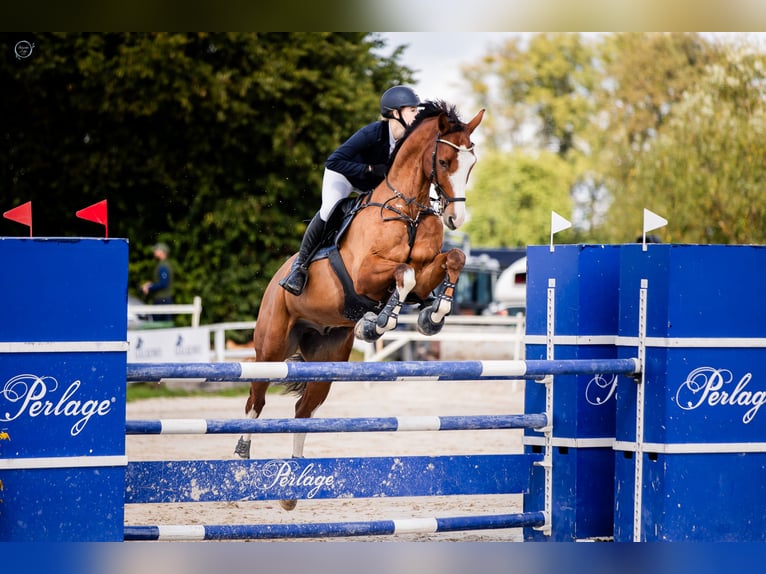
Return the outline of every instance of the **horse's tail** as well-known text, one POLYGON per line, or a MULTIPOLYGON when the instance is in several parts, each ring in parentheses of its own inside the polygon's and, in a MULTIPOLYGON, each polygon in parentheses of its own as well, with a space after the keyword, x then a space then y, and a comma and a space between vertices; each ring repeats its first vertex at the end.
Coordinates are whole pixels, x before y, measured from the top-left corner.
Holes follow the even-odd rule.
POLYGON ((294 394, 299 396, 303 396, 307 383, 306 381, 301 381, 299 382, 289 382, 283 384, 283 394, 294 394))
MULTIPOLYGON (((283 394, 294 394, 302 397, 304 393, 307 384, 304 380, 303 382, 288 382, 283 384, 283 394)), ((286 362, 306 362, 300 351, 298 351, 286 359, 286 362)))

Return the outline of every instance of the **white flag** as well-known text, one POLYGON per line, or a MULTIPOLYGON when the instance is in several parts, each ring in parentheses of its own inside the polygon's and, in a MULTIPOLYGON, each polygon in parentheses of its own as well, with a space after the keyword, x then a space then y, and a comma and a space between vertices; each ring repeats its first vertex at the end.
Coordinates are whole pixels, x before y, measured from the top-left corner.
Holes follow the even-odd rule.
POLYGON ((645 208, 644 207, 643 214, 644 212, 643 223, 643 233, 657 229, 663 227, 668 224, 668 221, 664 218, 653 212, 645 208))
POLYGON ((554 211, 551 211, 551 233, 552 235, 566 229, 570 228, 572 225, 572 223, 554 211))
POLYGON ((550 251, 553 252, 554 250, 553 238, 554 234, 566 229, 572 226, 571 222, 561 216, 554 211, 551 211, 551 222, 550 245, 550 251))

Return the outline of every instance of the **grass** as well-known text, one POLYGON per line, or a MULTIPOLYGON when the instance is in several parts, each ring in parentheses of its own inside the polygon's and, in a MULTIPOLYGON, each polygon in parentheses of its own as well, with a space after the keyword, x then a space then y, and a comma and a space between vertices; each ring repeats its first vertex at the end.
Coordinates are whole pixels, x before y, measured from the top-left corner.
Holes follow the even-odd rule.
MULTIPOLYGON (((198 390, 193 390, 177 388, 169 388, 163 383, 146 382, 144 383, 131 383, 127 385, 126 398, 127 402, 153 398, 168 398, 202 396, 234 397, 247 396, 249 392, 249 385, 245 384, 240 386, 223 388, 219 390, 202 389, 198 390)), ((363 354, 353 349, 349 361, 363 361, 363 354)), ((275 385, 269 386, 268 393, 281 393, 283 389, 280 385, 275 385)))
MULTIPOLYGON (((153 398, 169 398, 203 396, 234 397, 240 396, 245 397, 249 392, 249 386, 245 385, 217 390, 192 390, 176 388, 168 388, 165 384, 159 383, 131 383, 127 385, 126 398, 127 402, 153 398)), ((270 387, 269 392, 274 392, 275 387, 270 387)), ((278 388, 275 389, 279 392, 278 388)))

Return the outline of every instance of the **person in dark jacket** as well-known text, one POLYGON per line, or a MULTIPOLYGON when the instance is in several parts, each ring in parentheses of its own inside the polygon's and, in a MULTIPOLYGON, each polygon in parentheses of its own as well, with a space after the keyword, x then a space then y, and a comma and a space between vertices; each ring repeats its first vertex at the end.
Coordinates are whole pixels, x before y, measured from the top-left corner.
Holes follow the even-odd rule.
MULTIPOLYGON (((142 293, 150 298, 151 303, 156 305, 169 304, 173 304, 173 268, 168 258, 169 252, 169 248, 167 244, 163 243, 158 243, 153 246, 154 257, 158 260, 154 272, 153 281, 147 281, 141 286, 142 293)), ((171 319, 170 315, 153 315, 154 320, 165 321, 171 319)))
POLYGON ((320 209, 307 226, 298 254, 292 265, 290 273, 279 284, 286 290, 296 296, 302 293, 306 283, 308 262, 323 236, 327 222, 335 206, 354 191, 366 192, 375 188, 385 178, 388 161, 396 143, 416 116, 421 103, 415 91, 406 86, 396 86, 387 90, 382 96, 380 102, 380 112, 383 119, 361 128, 332 153, 325 163, 322 191, 322 203, 320 209))

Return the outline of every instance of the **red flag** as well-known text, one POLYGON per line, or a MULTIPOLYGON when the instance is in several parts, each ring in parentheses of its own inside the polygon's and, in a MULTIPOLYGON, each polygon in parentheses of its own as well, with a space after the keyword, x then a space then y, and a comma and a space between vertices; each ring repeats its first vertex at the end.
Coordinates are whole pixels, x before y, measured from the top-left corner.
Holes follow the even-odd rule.
POLYGON ((103 200, 80 210, 76 212, 76 217, 101 224, 105 226, 105 237, 109 238, 108 235, 107 200, 103 200))
POLYGON ((29 201, 3 213, 3 217, 10 220, 20 223, 29 227, 30 231, 30 237, 32 237, 32 202, 29 201))

